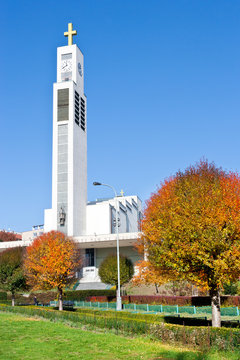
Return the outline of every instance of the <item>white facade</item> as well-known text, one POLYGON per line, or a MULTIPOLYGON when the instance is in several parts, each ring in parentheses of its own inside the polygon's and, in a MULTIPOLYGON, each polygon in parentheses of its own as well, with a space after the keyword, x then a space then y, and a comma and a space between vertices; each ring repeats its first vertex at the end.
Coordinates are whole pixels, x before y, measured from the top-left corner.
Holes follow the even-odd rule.
POLYGON ((87 119, 86 98, 84 94, 84 62, 83 55, 80 50, 76 45, 58 47, 57 54, 57 83, 54 84, 53 93, 53 146, 52 169, 52 209, 45 210, 44 225, 44 231, 57 230, 64 232, 69 236, 78 236, 86 234, 86 215, 87 193, 87 119), (62 213, 62 222, 61 217, 60 213, 62 213))
MULTIPOLYGON (((93 201, 87 204, 87 235, 102 234, 107 234, 116 233, 115 223, 116 215, 116 202, 115 198, 113 199, 105 199, 93 201)), ((120 196, 117 198, 119 213, 118 217, 119 219, 119 233, 139 232, 139 223, 141 215, 142 210, 142 206, 141 201, 137 196, 120 196)))
POLYGON ((22 241, 33 241, 36 237, 41 236, 44 232, 43 225, 32 226, 32 230, 28 231, 26 231, 22 232, 22 241))

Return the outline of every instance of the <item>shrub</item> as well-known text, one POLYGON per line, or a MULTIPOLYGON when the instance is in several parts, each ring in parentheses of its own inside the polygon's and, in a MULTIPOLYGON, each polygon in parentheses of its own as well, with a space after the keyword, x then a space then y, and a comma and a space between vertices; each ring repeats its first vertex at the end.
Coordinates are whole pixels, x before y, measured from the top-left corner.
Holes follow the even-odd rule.
POLYGON ((106 296, 90 296, 86 298, 86 301, 93 302, 108 302, 108 297, 106 296))
POLYGON ((224 290, 224 294, 227 295, 236 295, 238 291, 238 282, 232 283, 234 282, 230 282, 228 285, 227 283, 223 285, 224 290))
POLYGON ((75 291, 66 291, 64 294, 64 299, 67 300, 80 301, 84 301, 88 298, 92 296, 96 297, 97 298, 99 296, 106 296, 108 301, 111 301, 114 297, 115 299, 116 294, 115 290, 77 290, 75 291))
MULTIPOLYGON (((118 279, 117 260, 117 256, 115 255, 110 255, 104 259, 99 268, 99 275, 101 279, 102 282, 108 284, 118 285, 118 279)), ((126 257, 120 255, 119 259, 120 263, 120 285, 122 285, 130 281, 134 273, 134 269, 131 260, 126 257)))
POLYGON ((122 299, 123 301, 128 303, 143 304, 152 304, 171 305, 191 305, 191 297, 189 296, 163 296, 155 295, 151 296, 147 295, 130 295, 128 296, 123 296, 122 299))
POLYGON ((0 291, 0 300, 7 300, 7 292, 0 291))

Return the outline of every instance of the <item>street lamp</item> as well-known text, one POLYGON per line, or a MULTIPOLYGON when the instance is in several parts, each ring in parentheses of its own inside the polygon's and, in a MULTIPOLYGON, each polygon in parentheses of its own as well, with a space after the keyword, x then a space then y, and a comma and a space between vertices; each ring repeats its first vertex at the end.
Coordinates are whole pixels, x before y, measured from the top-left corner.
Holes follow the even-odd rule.
POLYGON ((99 182, 93 182, 93 185, 96 186, 105 186, 110 188, 114 191, 115 197, 116 216, 116 226, 117 244, 117 264, 118 280, 117 295, 116 310, 122 310, 122 306, 120 290, 120 267, 119 248, 119 234, 118 223, 119 225, 118 218, 118 206, 117 193, 114 187, 110 185, 101 183, 99 182))

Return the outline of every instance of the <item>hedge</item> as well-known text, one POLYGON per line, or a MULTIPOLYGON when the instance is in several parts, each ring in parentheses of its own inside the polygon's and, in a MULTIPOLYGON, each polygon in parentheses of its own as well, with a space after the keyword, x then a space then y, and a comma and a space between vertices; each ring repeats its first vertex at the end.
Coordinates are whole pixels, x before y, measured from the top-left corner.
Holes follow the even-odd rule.
MULTIPOLYGON (((122 300, 127 303, 142 304, 153 304, 170 305, 189 306, 187 305, 198 306, 211 306, 211 301, 210 296, 170 296, 152 295, 154 296, 148 295, 128 295, 122 297, 122 300)), ((221 296, 221 305, 226 306, 240 306, 240 296, 221 296)))
POLYGON ((108 302, 109 301, 110 301, 116 297, 116 291, 114 290, 78 290, 74 291, 66 291, 64 294, 64 299, 67 300, 80 301, 85 300, 90 297, 95 297, 95 301, 100 301, 96 298, 99 296, 105 296, 108 302))
MULTIPOLYGON (((116 297, 116 293, 115 290, 84 290, 72 291, 66 290, 64 293, 64 300, 75 300, 77 301, 86 300, 91 297, 97 295, 97 296, 94 301, 111 301, 116 297), (98 300, 97 297, 99 296, 103 296, 105 297, 101 299, 103 300, 98 300)), ((53 301, 57 299, 58 295, 57 291, 51 290, 53 291, 45 291, 31 292, 28 297, 24 296, 20 294, 16 294, 15 299, 16 297, 16 304, 34 304, 34 296, 36 296, 39 303, 43 304, 47 304, 51 301, 53 301)), ((8 300, 10 300, 11 299, 11 295, 9 293, 8 300)), ((1 296, 0 299, 1 301, 1 296)))
POLYGON ((90 329, 104 328, 113 329, 118 333, 137 335, 149 335, 154 339, 156 339, 173 344, 178 343, 202 347, 216 348, 223 351, 228 350, 239 349, 240 345, 240 329, 234 329, 218 328, 204 327, 182 326, 162 323, 158 321, 154 321, 147 319, 143 319, 138 316, 137 318, 124 318, 121 312, 102 312, 99 315, 96 311, 80 312, 81 311, 75 312, 64 311, 60 312, 55 310, 43 308, 29 307, 13 307, 0 305, 0 311, 19 313, 29 316, 39 316, 53 321, 57 320, 71 322, 77 325, 84 326, 88 325, 90 329))

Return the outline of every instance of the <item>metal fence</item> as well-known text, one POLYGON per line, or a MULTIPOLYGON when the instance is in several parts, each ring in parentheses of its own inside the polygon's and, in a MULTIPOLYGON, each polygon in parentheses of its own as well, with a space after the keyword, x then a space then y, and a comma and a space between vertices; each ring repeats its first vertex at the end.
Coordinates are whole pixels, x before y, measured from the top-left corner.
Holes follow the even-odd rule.
MULTIPOLYGON (((200 307, 192 306, 165 305, 160 305, 138 304, 134 304, 123 304, 123 310, 129 311, 142 312, 158 313, 177 314, 211 314, 212 310, 211 306, 204 306, 200 307)), ((102 302, 74 301, 74 307, 80 307, 91 308, 108 310, 116 310, 116 303, 102 302)), ((225 308, 221 308, 221 316, 239 316, 239 307, 227 307, 225 308)), ((58 306, 58 301, 51 301, 49 306, 58 306)))

